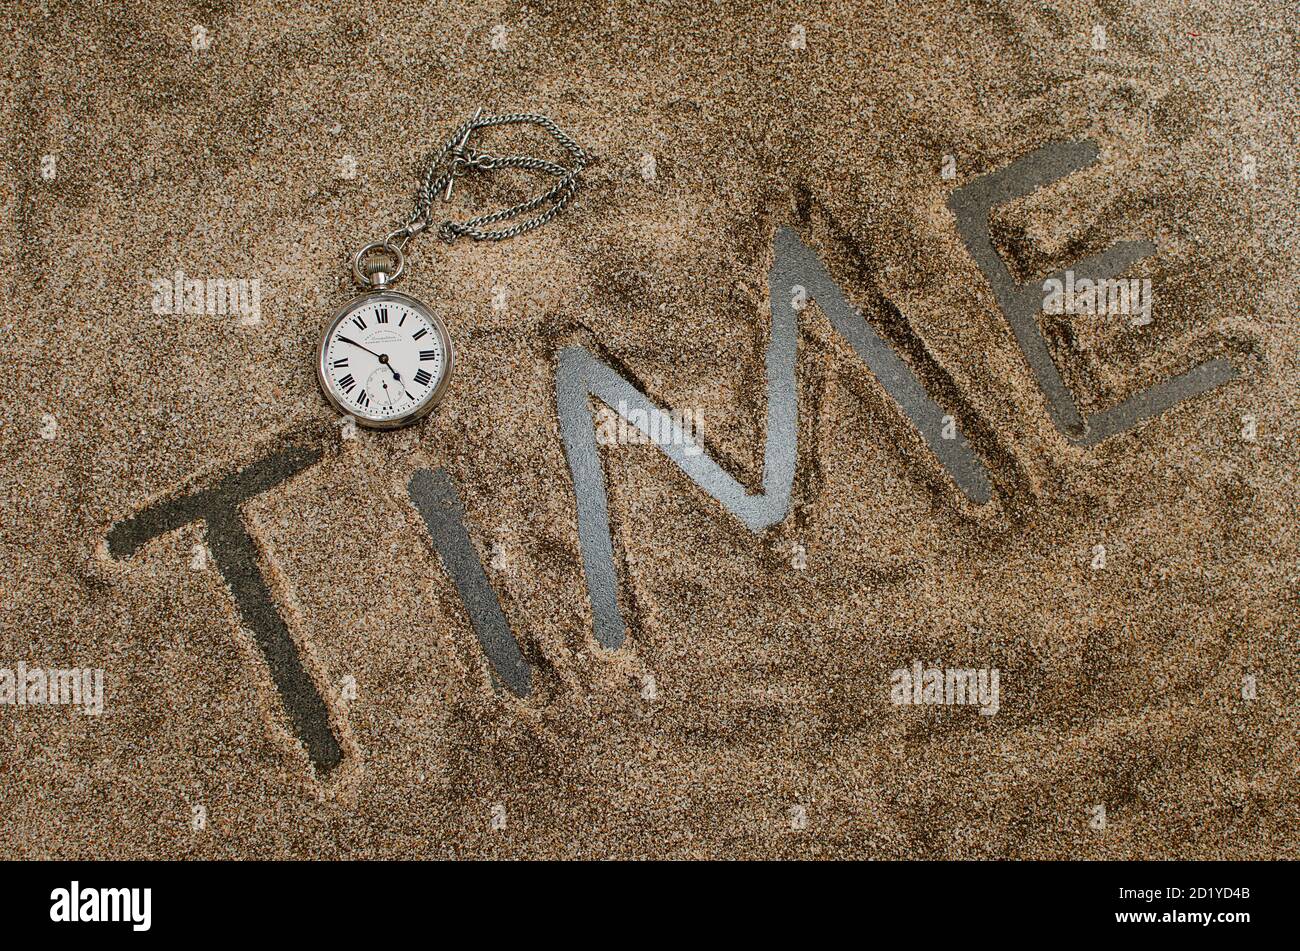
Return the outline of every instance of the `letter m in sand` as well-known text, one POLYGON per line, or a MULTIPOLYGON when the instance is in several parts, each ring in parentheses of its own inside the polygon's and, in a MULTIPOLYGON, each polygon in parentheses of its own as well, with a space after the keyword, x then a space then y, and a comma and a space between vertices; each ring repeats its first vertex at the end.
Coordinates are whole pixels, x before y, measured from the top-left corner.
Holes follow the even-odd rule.
POLYGON ((655 436, 672 430, 669 412, 656 405, 619 374, 581 346, 568 347, 559 354, 556 391, 558 413, 565 451, 574 482, 581 556, 597 642, 609 649, 618 649, 625 638, 626 625, 618 603, 616 570, 609 523, 608 502, 589 397, 596 397, 643 432, 694 483, 755 534, 781 521, 788 512, 797 456, 796 347, 796 305, 792 289, 802 285, 911 422, 957 486, 974 502, 986 502, 991 491, 987 470, 962 437, 943 439, 945 412, 929 396, 909 367, 848 302, 811 250, 790 229, 781 228, 776 235, 773 266, 769 275, 772 329, 766 355, 767 423, 761 492, 752 494, 697 445, 687 441, 662 441, 655 436))

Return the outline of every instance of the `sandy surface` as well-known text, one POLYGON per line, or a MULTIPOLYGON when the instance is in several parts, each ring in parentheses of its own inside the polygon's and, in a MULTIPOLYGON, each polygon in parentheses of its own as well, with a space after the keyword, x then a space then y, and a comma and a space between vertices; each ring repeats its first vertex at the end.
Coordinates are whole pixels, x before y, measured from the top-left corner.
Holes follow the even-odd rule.
MULTIPOLYGON (((1295 857, 1297 850, 1297 564, 1294 9, 1287 3, 1205 3, 721 4, 198 4, 187 10, 147 2, 47 4, 3 12, 0 341, 6 374, 0 409, 0 665, 104 667, 105 713, 0 705, 0 857, 1295 857), (799 452, 792 513, 755 537, 648 446, 614 448, 603 454, 630 638, 617 653, 596 647, 583 583, 572 484, 555 418, 555 353, 576 342, 604 356, 662 405, 700 411, 710 454, 750 488, 762 484, 768 267, 778 226, 795 228, 886 339, 925 362, 918 374, 963 407, 995 484, 993 502, 975 507, 946 481, 888 397, 814 306, 799 317, 799 452), (459 367, 444 408, 413 430, 343 439, 311 369, 323 322, 350 293, 346 256, 406 217, 421 158, 478 107, 547 113, 597 156, 577 203, 546 230, 495 246, 418 241, 402 288, 440 309, 458 346, 459 367), (1048 142, 1083 139, 1100 145, 1098 165, 996 212, 993 233, 1024 280, 1131 237, 1154 239, 1155 322, 1061 321, 1047 327, 1063 376, 1090 412, 1207 357, 1229 355, 1242 378, 1092 449, 1063 439, 945 204, 954 189, 1048 142), (148 505, 296 441, 321 448, 322 461, 243 508, 283 614, 338 724, 345 761, 324 780, 312 771, 216 568, 191 568, 204 526, 194 522, 117 561, 104 551, 109 529, 148 505), (446 467, 458 489, 487 571, 535 678, 526 701, 493 691, 465 612, 404 490, 418 467, 446 467), (914 662, 1001 670, 1001 712, 890 703, 889 672, 914 662), (261 281, 261 321, 153 312, 151 279, 174 273, 261 281)), ((521 180, 466 184, 458 212, 531 186, 521 180)))

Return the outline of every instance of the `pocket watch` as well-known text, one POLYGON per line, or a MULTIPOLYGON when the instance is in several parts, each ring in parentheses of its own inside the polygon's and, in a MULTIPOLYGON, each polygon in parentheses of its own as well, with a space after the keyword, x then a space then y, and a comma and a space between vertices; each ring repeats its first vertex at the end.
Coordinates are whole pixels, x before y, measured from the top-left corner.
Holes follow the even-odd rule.
POLYGON ((390 289, 388 272, 380 271, 368 275, 373 289, 350 300, 339 309, 320 340, 317 367, 319 383, 328 401, 339 413, 352 416, 362 426, 384 429, 408 425, 431 413, 446 393, 454 364, 454 349, 446 325, 429 307, 415 297, 390 289))
POLYGON ((558 180, 547 191, 509 208, 460 222, 446 220, 435 226, 438 236, 449 243, 463 237, 492 242, 510 238, 548 223, 573 198, 588 155, 546 116, 531 114, 482 115, 482 109, 459 127, 426 167, 410 220, 381 240, 364 245, 352 258, 352 276, 365 291, 342 306, 324 330, 318 346, 317 377, 327 401, 337 412, 353 417, 359 425, 383 430, 408 425, 428 415, 446 394, 454 365, 454 349, 448 329, 437 313, 417 298, 391 288, 405 271, 405 250, 412 238, 429 229, 436 195, 449 202, 457 178, 466 172, 510 168, 543 173, 558 180), (478 128, 531 123, 544 128, 573 158, 568 165, 526 155, 493 156, 469 149, 469 138, 478 128), (514 224, 492 229, 482 227, 514 220, 514 224))

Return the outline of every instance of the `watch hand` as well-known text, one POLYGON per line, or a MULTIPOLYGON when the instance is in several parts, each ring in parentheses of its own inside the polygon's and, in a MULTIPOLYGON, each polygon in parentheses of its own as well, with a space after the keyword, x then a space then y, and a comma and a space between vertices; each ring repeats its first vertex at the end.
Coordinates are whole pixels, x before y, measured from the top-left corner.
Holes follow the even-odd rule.
POLYGON ((339 339, 343 341, 366 351, 379 358, 381 364, 387 366, 396 381, 401 381, 401 376, 392 365, 387 354, 377 353, 349 338, 340 334, 339 339))
MULTIPOLYGON (((403 386, 402 391, 411 402, 414 402, 414 399, 403 386)), ((388 388, 386 383, 382 383, 386 393, 388 393, 388 388)), ((394 371, 395 378, 397 375, 394 371)), ((390 405, 391 403, 391 395, 390 397, 390 405)))
MULTIPOLYGON (((387 367, 392 375, 395 381, 400 383, 402 379, 401 375, 392 365, 387 354, 380 354, 368 348, 345 336, 340 334, 338 339, 342 341, 357 347, 379 358, 381 364, 387 367)), ((403 391, 406 395, 408 399, 414 402, 414 398, 403 387, 403 391)), ((385 390, 388 390, 385 383, 385 390)))
POLYGON ((386 355, 384 355, 377 353, 349 338, 340 334, 338 339, 366 351, 379 358, 382 362, 386 363, 386 355))

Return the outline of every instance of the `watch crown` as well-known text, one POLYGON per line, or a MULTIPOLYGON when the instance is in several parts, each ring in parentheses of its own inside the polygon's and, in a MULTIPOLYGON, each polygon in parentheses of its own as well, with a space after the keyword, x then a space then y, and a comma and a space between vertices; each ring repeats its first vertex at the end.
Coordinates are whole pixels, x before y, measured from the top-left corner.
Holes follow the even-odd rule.
POLYGON ((375 288, 391 285, 403 272, 405 265, 404 255, 398 245, 382 241, 370 243, 357 252, 353 259, 352 268, 355 281, 364 287, 375 288))

